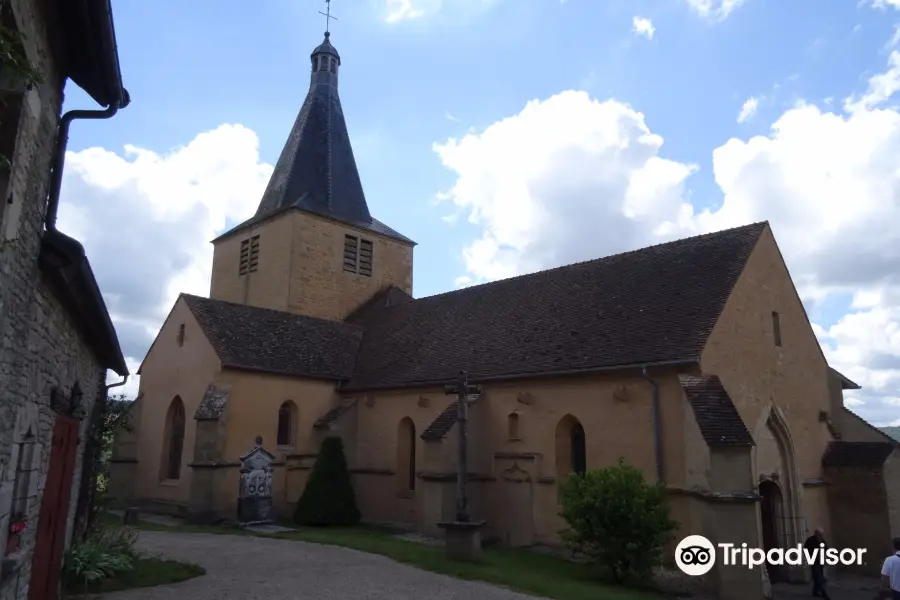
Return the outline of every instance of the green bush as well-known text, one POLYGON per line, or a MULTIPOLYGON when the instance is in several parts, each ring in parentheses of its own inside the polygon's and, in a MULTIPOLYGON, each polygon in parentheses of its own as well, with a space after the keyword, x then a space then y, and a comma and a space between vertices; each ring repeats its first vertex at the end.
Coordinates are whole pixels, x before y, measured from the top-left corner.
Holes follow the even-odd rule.
POLYGON ((361 517, 351 482, 341 438, 330 436, 323 441, 315 464, 302 494, 295 508, 294 519, 297 524, 307 526, 348 526, 358 524, 361 517))
POLYGON ((85 589, 117 574, 132 569, 137 555, 134 546, 137 540, 137 531, 127 527, 107 527, 97 527, 84 541, 73 544, 65 553, 63 565, 63 579, 66 587, 72 589, 81 586, 85 589))
POLYGON ((569 527, 560 534, 567 547, 574 552, 582 554, 593 565, 601 569, 617 583, 622 583, 648 574, 653 566, 661 565, 663 548, 671 539, 676 523, 670 519, 665 499, 665 486, 646 482, 641 472, 620 459, 617 465, 587 472, 583 475, 572 474, 562 486, 562 510, 560 514, 569 527))

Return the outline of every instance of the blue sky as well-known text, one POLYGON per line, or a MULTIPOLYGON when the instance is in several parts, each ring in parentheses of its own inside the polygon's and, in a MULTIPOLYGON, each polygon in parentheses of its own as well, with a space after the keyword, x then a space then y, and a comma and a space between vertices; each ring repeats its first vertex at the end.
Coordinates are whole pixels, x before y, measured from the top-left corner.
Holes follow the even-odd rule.
MULTIPOLYGON (((709 15, 698 9, 704 0, 333 0, 332 41, 342 55, 340 92, 366 194, 374 216, 416 240, 415 296, 436 294, 456 286, 625 250, 670 237, 741 223, 732 221, 770 219, 830 359, 874 389, 858 409, 879 422, 900 419, 900 370, 872 370, 864 365, 865 356, 900 355, 900 342, 885 332, 897 326, 889 267, 858 283, 845 273, 823 276, 823 266, 844 255, 882 205, 895 211, 899 195, 895 181, 852 215, 838 216, 848 199, 834 198, 817 206, 814 198, 803 199, 805 209, 817 211, 816 229, 805 232, 791 208, 796 192, 817 187, 788 179, 805 170, 806 160, 835 172, 844 189, 866 189, 876 167, 892 174, 898 163, 877 164, 887 147, 900 149, 900 133, 882 136, 897 114, 891 103, 890 61, 895 25, 900 22, 897 1, 813 2, 812 0, 723 2, 734 5, 727 15, 717 11, 723 0, 707 0, 709 15), (534 220, 521 216, 514 194, 502 190, 525 190, 521 211, 568 214, 565 201, 602 204, 595 215, 599 242, 565 250, 579 226, 559 218, 549 227, 560 235, 555 246, 534 220), (658 217, 629 217, 627 237, 610 221, 609 243, 603 242, 604 221, 613 211, 618 219, 625 190, 596 183, 641 179, 647 185, 665 181, 648 206, 666 202, 658 217), (633 164, 599 140, 608 135, 640 147, 632 133, 645 130, 662 139, 633 164), (530 159, 541 165, 543 180, 508 173, 501 156, 516 156, 516 146, 504 146, 505 135, 527 146, 530 159), (548 166, 577 146, 579 171, 597 170, 597 178, 584 184, 548 166), (535 109, 533 135, 519 118, 529 100, 541 105, 535 109), (844 100, 871 94, 869 104, 851 115, 844 100), (807 152, 802 126, 825 136, 807 152), (653 36, 633 31, 636 18, 650 19, 653 36), (657 176, 656 157, 682 175, 657 176), (859 312, 881 324, 864 326, 845 318, 859 312), (585 92, 558 104, 549 101, 566 90, 585 92), (744 176, 723 188, 719 178, 739 170, 744 176), (746 101, 757 108, 743 123, 737 118, 746 101), (677 205, 692 206, 693 217, 678 218, 677 205), (867 331, 874 327, 887 337, 876 345, 867 331), (848 139, 859 142, 859 153, 846 157, 848 139), (530 243, 507 243, 505 228, 530 243), (406 19, 391 19, 391 10, 407 6, 406 19), (547 190, 558 184, 569 191, 558 198, 547 190), (887 89, 869 82, 884 73, 887 89), (720 210, 728 197, 734 210, 720 210)), ((258 157, 236 158, 252 152, 252 134, 242 150, 225 153, 229 177, 248 172, 245 200, 230 199, 230 207, 211 220, 216 233, 252 214, 265 182, 259 165, 274 165, 309 85, 309 52, 322 41, 324 2, 265 0, 252 8, 233 0, 113 4, 123 76, 133 103, 109 122, 76 122, 71 137, 65 194, 84 216, 99 197, 148 208, 166 195, 163 175, 127 165, 126 145, 140 148, 152 161, 184 164, 172 156, 203 133, 238 124, 258 138, 258 157), (96 183, 120 168, 130 183, 96 183)), ((164 290, 157 307, 131 315, 124 299, 109 301, 130 358, 139 361, 170 305, 176 280, 150 282, 164 290), (146 332, 135 336, 121 330, 134 326, 146 332)), ((114 242, 97 243, 90 255, 105 293, 115 288, 113 268, 96 255, 120 252, 114 242)), ((67 90, 66 109, 91 107, 91 101, 74 86, 67 90)), ((205 164, 195 177, 216 178, 216 165, 205 164)), ((172 264, 192 261, 187 245, 172 264)), ((215 214, 214 197, 200 209, 215 214)), ((887 239, 871 237, 870 252, 887 239)))

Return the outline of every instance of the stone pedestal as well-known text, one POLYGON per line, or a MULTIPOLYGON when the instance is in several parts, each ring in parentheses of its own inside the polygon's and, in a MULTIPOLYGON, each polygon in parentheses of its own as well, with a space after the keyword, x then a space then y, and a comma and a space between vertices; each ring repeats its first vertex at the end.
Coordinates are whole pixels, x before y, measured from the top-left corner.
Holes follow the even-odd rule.
POLYGON ((445 532, 445 546, 448 559, 460 561, 476 561, 480 559, 482 554, 481 531, 486 521, 464 522, 456 521, 438 522, 437 526, 445 532))
POLYGON ((127 526, 136 526, 140 519, 140 513, 138 508, 134 507, 129 507, 125 509, 123 516, 123 524, 127 526))

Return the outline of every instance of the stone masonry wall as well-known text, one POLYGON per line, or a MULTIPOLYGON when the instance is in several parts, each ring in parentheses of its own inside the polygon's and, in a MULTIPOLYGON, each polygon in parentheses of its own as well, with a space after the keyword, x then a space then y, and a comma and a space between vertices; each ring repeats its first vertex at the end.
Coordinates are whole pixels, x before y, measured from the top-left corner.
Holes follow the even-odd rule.
MULTIPOLYGON (((26 94, 12 164, 11 182, 12 204, 5 205, 3 226, 0 230, 0 552, 5 551, 9 513, 16 499, 25 510, 28 523, 19 550, 4 558, 4 577, 0 583, 0 600, 27 598, 32 555, 55 416, 49 405, 51 389, 57 385, 67 394, 76 380, 80 381, 86 409, 90 409, 104 383, 105 371, 90 351, 72 321, 42 277, 37 264, 57 125, 62 103, 62 79, 50 50, 43 3, 36 0, 9 0, 17 25, 26 37, 26 54, 43 73, 45 82, 26 94), (30 428, 33 437, 30 443, 20 444, 30 428)), ((74 475, 67 539, 71 537, 81 466, 81 447, 74 475)), ((82 438, 87 421, 82 424, 82 438)))

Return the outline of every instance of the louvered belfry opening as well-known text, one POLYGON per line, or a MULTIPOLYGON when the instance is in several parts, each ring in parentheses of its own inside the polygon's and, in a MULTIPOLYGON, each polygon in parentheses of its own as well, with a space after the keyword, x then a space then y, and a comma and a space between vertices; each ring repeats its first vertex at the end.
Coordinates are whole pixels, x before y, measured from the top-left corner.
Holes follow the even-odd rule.
POLYGON ((244 275, 248 273, 257 271, 259 262, 259 235, 256 235, 241 242, 239 270, 239 275, 244 275))
POLYGON ((343 270, 350 273, 355 273, 364 276, 371 277, 373 268, 373 242, 370 240, 362 239, 352 235, 347 234, 345 237, 344 249, 343 270))
POLYGON ((359 260, 359 274, 365 276, 372 276, 373 247, 373 243, 371 241, 363 239, 360 243, 359 260))
POLYGON ((357 236, 347 235, 345 237, 343 270, 352 273, 357 273, 358 255, 358 240, 357 236))

